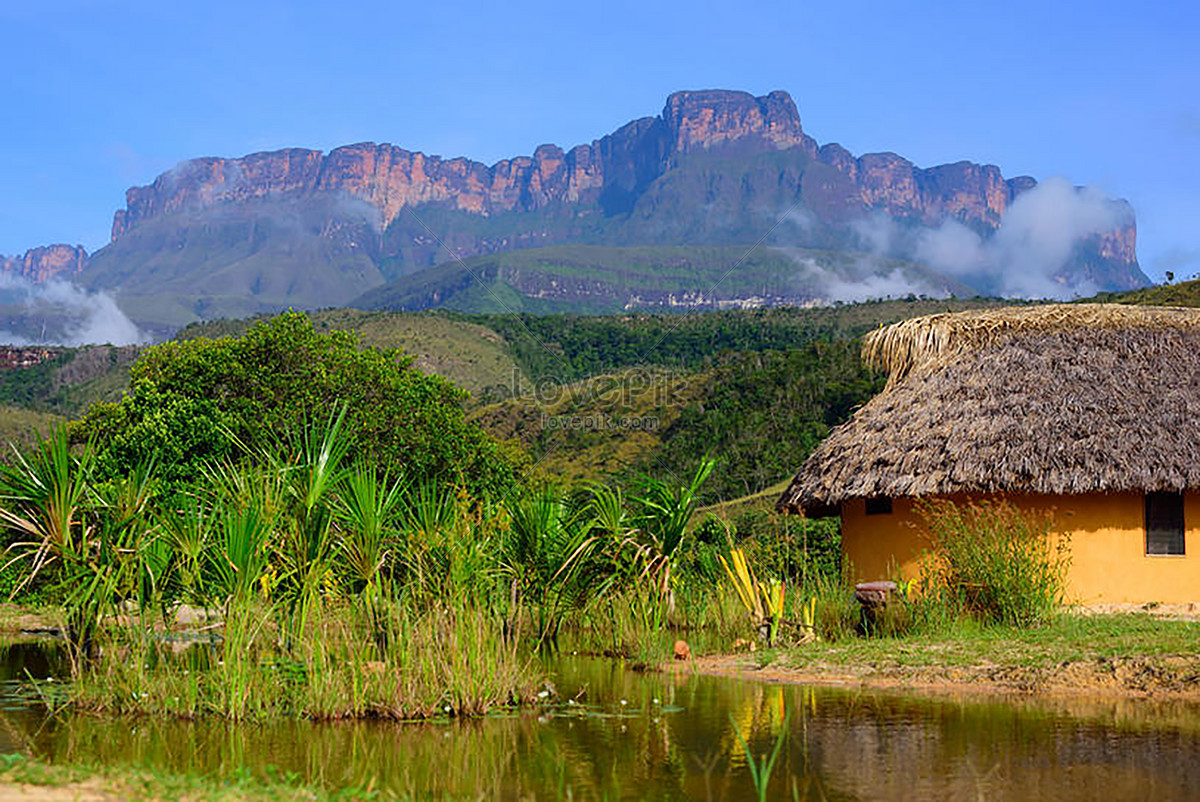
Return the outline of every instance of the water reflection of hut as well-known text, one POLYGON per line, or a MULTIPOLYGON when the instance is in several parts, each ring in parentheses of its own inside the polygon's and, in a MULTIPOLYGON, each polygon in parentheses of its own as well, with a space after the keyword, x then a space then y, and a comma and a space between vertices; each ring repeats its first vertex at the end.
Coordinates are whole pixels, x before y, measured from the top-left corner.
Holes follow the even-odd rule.
POLYGON ((781 510, 813 516, 842 515, 844 552, 862 579, 885 578, 891 564, 907 576, 916 575, 925 541, 915 499, 1003 497, 1025 510, 1051 513, 1055 532, 1071 534, 1070 597, 1087 602, 1190 601, 1200 599, 1200 321, 1200 310, 1082 304, 1020 307, 929 316, 902 322, 874 332, 864 340, 864 359, 890 373, 887 387, 826 439, 807 460, 776 506, 781 510))

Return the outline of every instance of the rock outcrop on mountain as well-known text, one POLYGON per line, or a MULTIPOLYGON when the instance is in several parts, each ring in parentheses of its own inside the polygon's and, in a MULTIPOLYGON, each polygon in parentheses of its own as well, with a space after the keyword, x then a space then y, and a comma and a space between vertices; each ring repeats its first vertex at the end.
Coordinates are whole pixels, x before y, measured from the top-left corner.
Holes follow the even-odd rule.
MULTIPOLYGON (((442 158, 388 144, 360 143, 329 151, 289 149, 232 158, 210 157, 186 161, 146 186, 130 188, 112 223, 112 243, 94 254, 79 278, 90 288, 114 291, 132 315, 164 324, 278 308, 339 305, 367 290, 435 264, 516 249, 571 244, 607 246, 714 246, 763 244, 840 251, 868 251, 877 257, 916 258, 921 233, 954 220, 985 240, 995 233, 1018 198, 1039 186, 1031 177, 1005 178, 998 167, 964 161, 922 169, 896 153, 853 154, 835 143, 821 145, 804 131, 796 105, 785 91, 756 97, 744 92, 711 90, 674 92, 659 116, 638 119, 597 140, 566 150, 552 143, 491 166, 465 158, 442 158), (863 232, 882 217, 899 232, 879 243, 863 232)), ((1149 283, 1136 262, 1133 209, 1112 200, 1111 226, 1083 233, 1053 279, 1066 295, 1074 286, 1118 291, 1149 283)), ((1004 282, 983 283, 976 288, 988 292, 1004 282)))
POLYGON ((1014 197, 1036 183, 1027 176, 1005 181, 998 167, 963 162, 922 169, 895 153, 868 153, 857 158, 835 143, 821 147, 803 131, 796 106, 787 92, 776 91, 758 99, 744 92, 704 91, 672 93, 660 117, 637 119, 600 140, 565 151, 553 144, 539 146, 530 157, 520 156, 488 166, 465 158, 442 159, 387 144, 359 143, 328 152, 295 149, 258 153, 236 159, 206 158, 187 161, 147 186, 128 189, 125 208, 115 213, 113 241, 150 218, 260 198, 344 193, 378 209, 380 226, 388 227, 404 208, 439 203, 459 211, 487 216, 509 211, 534 211, 558 203, 587 205, 598 201, 610 212, 627 211, 631 199, 690 154, 734 146, 744 152, 797 150, 797 156, 831 166, 847 181, 847 188, 860 207, 935 225, 948 217, 995 228, 1014 197))
POLYGON ((33 282, 43 282, 52 278, 69 279, 82 272, 88 262, 88 252, 81 246, 74 246, 63 244, 55 244, 29 249, 21 256, 0 256, 0 275, 5 274, 14 275, 33 282))
POLYGON ((238 159, 208 158, 191 160, 158 177, 152 185, 128 189, 125 208, 115 214, 112 235, 114 241, 145 220, 184 211, 195 211, 221 204, 271 196, 290 197, 336 192, 368 202, 380 212, 379 224, 387 228, 404 208, 442 202, 454 210, 483 215, 514 211, 534 211, 556 203, 587 204, 598 202, 607 187, 622 195, 635 193, 665 172, 678 156, 727 144, 784 150, 798 146, 809 157, 816 157, 817 143, 803 133, 795 104, 784 91, 757 98, 743 92, 709 91, 673 93, 660 117, 635 120, 603 139, 566 151, 554 144, 539 145, 531 157, 520 156, 488 166, 465 158, 442 159, 387 144, 361 143, 338 148, 327 154, 311 150, 293 149, 253 154, 238 159))
MULTIPOLYGON (((743 150, 791 150, 836 170, 859 207, 933 226, 948 218, 995 229, 1016 196, 1037 184, 1028 176, 1006 180, 998 167, 965 161, 922 169, 895 153, 870 153, 856 158, 835 142, 821 147, 803 131, 796 106, 787 92, 777 91, 756 99, 745 92, 719 91, 672 93, 660 117, 639 119, 600 140, 566 151, 551 143, 538 147, 531 157, 515 157, 490 166, 464 158, 442 159, 387 144, 363 143, 338 148, 328 153, 293 148, 234 159, 208 158, 187 161, 149 185, 128 190, 126 207, 114 217, 113 241, 146 219, 256 198, 336 193, 363 200, 379 211, 379 224, 387 228, 405 208, 440 202, 456 210, 485 216, 502 212, 539 210, 556 203, 587 204, 599 201, 613 212, 626 211, 630 200, 689 154, 733 146, 743 150)), ((1136 261, 1133 221, 1106 236, 1106 255, 1131 264, 1136 261)))
POLYGON ((6 346, 0 345, 0 371, 26 368, 35 366, 58 355, 57 350, 40 347, 6 346))

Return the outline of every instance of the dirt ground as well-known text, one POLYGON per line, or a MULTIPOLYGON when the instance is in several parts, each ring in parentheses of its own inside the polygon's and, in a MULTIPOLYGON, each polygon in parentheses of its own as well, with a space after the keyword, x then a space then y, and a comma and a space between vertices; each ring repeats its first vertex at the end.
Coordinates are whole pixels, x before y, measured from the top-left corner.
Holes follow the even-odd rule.
POLYGON ((60 622, 50 613, 27 609, 14 604, 0 604, 0 635, 11 636, 18 636, 25 634, 43 633, 60 626, 60 622))
POLYGON ((1200 602, 1176 603, 1163 603, 1154 602, 1147 604, 1117 603, 1073 606, 1071 610, 1085 615, 1096 614, 1129 613, 1146 613, 1155 617, 1171 620, 1183 620, 1200 621, 1200 602))
POLYGON ((106 790, 94 780, 58 786, 48 786, 19 783, 0 783, 0 802, 22 802, 36 800, 44 800, 48 802, 111 802, 124 798, 106 790))
POLYGON ((761 668, 750 655, 714 655, 697 658, 689 664, 674 663, 672 670, 688 670, 702 674, 770 682, 856 688, 1009 695, 1016 693, 1055 696, 1077 695, 1119 697, 1140 697, 1200 702, 1200 655, 1070 662, 1049 668, 993 665, 923 667, 902 666, 883 668, 812 663, 799 668, 779 661, 761 668))
MULTIPOLYGON (((1001 665, 983 660, 976 665, 906 666, 845 665, 840 663, 810 662, 803 665, 788 665, 786 655, 762 667, 753 654, 727 654, 704 656, 687 663, 674 663, 668 669, 770 682, 963 694, 1024 694, 1062 697, 1079 696, 1110 698, 1150 698, 1200 703, 1200 642, 1194 654, 1115 658, 1069 661, 1051 666, 1001 665)), ((1167 620, 1200 621, 1200 602, 1174 604, 1102 604, 1072 607, 1073 612, 1083 615, 1101 615, 1119 613, 1140 613, 1167 620)))

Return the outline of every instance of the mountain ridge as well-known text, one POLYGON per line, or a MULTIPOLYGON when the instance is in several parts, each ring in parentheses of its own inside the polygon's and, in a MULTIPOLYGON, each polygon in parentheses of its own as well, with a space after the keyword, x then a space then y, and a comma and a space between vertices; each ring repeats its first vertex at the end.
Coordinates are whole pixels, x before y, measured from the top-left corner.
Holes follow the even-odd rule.
POLYGON ((52 278, 69 278, 83 271, 89 261, 89 254, 82 245, 69 245, 62 242, 28 249, 23 255, 7 256, 0 254, 0 275, 6 274, 37 283, 44 282, 52 278))
MULTIPOLYGON (((672 92, 660 116, 635 119, 600 139, 565 150, 557 144, 540 144, 531 155, 502 159, 490 166, 463 156, 446 159, 386 143, 362 142, 324 151, 295 148, 258 152, 236 158, 208 157, 187 160, 147 185, 127 189, 125 208, 114 213, 113 242, 145 220, 162 215, 257 197, 342 191, 379 209, 381 226, 388 227, 405 207, 446 201, 459 211, 488 215, 503 211, 534 211, 556 201, 597 201, 607 214, 629 211, 626 195, 639 191, 688 154, 729 145, 759 145, 776 150, 797 149, 811 160, 827 166, 853 184, 864 207, 932 223, 954 214, 964 221, 995 227, 1014 198, 1038 184, 1030 175, 1005 179, 998 166, 962 160, 922 169, 894 152, 866 153, 856 157, 836 142, 820 145, 803 130, 797 107, 787 92, 777 90, 761 98, 728 89, 672 92)), ((1111 249, 1114 255, 1133 261, 1135 239, 1122 237, 1111 249)))
MULTIPOLYGON (((890 151, 855 156, 836 142, 821 144, 804 131, 796 104, 784 90, 758 96, 727 89, 672 92, 658 116, 636 118, 601 138, 566 149, 552 143, 490 165, 464 157, 444 158, 384 143, 359 143, 322 151, 294 147, 233 158, 207 157, 184 161, 149 184, 127 189, 125 206, 114 214, 111 243, 71 266, 31 271, 37 280, 66 272, 90 290, 112 291, 131 318, 163 328, 214 317, 340 305, 387 283, 444 262, 513 250, 552 246, 748 246, 762 239, 766 245, 837 251, 869 251, 875 258, 926 261, 920 250, 930 233, 948 225, 962 226, 980 254, 998 233, 1007 213, 1042 186, 1028 175, 1005 178, 998 166, 962 161, 923 168, 890 151), (872 231, 883 223, 889 228, 882 238, 872 231)), ((1078 234, 1063 263, 1046 268, 1046 280, 1024 294, 1043 291, 1069 296, 1072 287, 1120 291, 1150 284, 1136 260, 1136 219, 1128 202, 1103 198, 1101 222, 1078 234)), ((989 295, 1005 284, 964 270, 946 275, 989 295)), ((1011 260, 998 270, 1019 269, 1019 259, 1011 260)))

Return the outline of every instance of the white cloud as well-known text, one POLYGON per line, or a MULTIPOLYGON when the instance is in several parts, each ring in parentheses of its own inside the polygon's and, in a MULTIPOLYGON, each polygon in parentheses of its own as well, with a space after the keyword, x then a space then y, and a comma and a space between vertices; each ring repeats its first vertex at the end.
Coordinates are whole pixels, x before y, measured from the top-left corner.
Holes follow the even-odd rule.
POLYGON ((867 216, 853 221, 850 225, 851 229, 858 239, 864 251, 877 255, 887 255, 892 253, 894 245, 898 237, 897 225, 890 216, 883 212, 877 211, 867 216))
POLYGON ((877 258, 865 257, 840 269, 826 268, 811 258, 792 256, 800 270, 797 277, 804 287, 816 297, 828 302, 854 302, 878 299, 901 298, 911 295, 931 297, 946 297, 947 293, 943 287, 912 274, 899 267, 886 270, 877 258))
POLYGON ((1008 297, 1031 297, 1065 298, 1094 294, 1098 288, 1087 280, 1065 281, 1061 273, 1076 246, 1088 236, 1111 230, 1120 223, 1119 207, 1093 187, 1077 189, 1063 178, 1052 178, 1018 196, 1003 218, 997 232, 986 240, 959 222, 948 221, 937 228, 925 231, 918 237, 914 256, 937 270, 959 278, 985 291, 1008 297))
POLYGON ((17 345, 40 344, 58 344, 72 346, 107 343, 117 345, 141 343, 148 339, 128 317, 118 308, 113 298, 105 293, 91 293, 67 281, 52 279, 43 283, 34 283, 13 274, 0 273, 0 290, 6 302, 18 309, 20 313, 31 317, 41 315, 55 322, 54 330, 41 332, 35 337, 23 336, 0 330, 0 340, 17 345))

